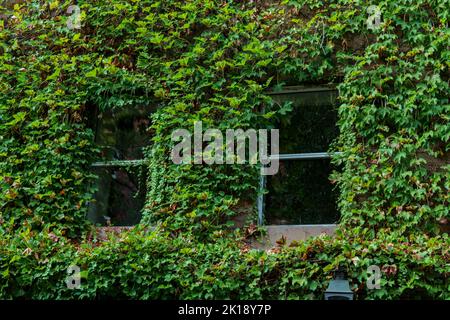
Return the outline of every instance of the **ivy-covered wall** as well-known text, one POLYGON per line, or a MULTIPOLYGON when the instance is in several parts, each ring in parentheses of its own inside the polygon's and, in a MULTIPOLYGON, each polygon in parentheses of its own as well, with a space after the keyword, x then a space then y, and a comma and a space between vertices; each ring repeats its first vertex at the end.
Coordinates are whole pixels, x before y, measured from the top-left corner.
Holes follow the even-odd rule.
POLYGON ((388 1, 333 0, 273 1, 77 1, 81 15, 80 28, 67 28, 77 23, 67 11, 72 2, 57 1, 18 1, 2 8, 0 35, 0 298, 85 298, 106 297, 141 298, 281 298, 321 299, 328 280, 339 265, 346 267, 356 298, 424 298, 449 299, 449 237, 441 231, 449 220, 449 192, 450 106, 449 102, 450 40, 448 0, 388 1), (253 227, 233 231, 228 223, 240 201, 253 199, 258 185, 257 168, 239 165, 174 165, 170 160, 171 132, 179 128, 193 129, 194 121, 203 120, 203 126, 224 129, 269 127, 289 110, 287 106, 272 103, 266 89, 292 84, 320 84, 339 83, 339 136, 330 150, 343 152, 334 162, 344 169, 331 177, 339 187, 340 228, 335 238, 318 237, 289 248, 283 247, 264 252, 250 250, 244 241, 256 233, 253 227), (89 165, 100 157, 88 124, 88 109, 94 105, 103 110, 141 106, 157 102, 160 108, 151 115, 153 139, 145 154, 148 164, 147 198, 140 227, 105 241, 98 240, 86 218, 95 178, 89 165), (76 264, 82 268, 82 286, 78 289, 66 288, 67 266, 76 264), (380 289, 368 290, 366 269, 371 265, 381 266, 383 275, 380 289), (372 4, 381 10, 381 23, 378 28, 368 28, 367 21, 373 21, 372 4))

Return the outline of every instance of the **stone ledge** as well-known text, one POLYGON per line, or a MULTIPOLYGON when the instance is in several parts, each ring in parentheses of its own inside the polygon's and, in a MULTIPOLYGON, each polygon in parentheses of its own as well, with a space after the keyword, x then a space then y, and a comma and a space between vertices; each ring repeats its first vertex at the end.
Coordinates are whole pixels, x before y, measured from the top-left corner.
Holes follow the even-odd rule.
POLYGON ((268 249, 277 246, 277 241, 284 237, 286 240, 286 245, 288 245, 294 241, 302 241, 314 236, 322 234, 333 236, 337 227, 337 224, 323 224, 319 225, 274 225, 264 226, 267 230, 267 234, 252 242, 251 246, 256 249, 268 249))

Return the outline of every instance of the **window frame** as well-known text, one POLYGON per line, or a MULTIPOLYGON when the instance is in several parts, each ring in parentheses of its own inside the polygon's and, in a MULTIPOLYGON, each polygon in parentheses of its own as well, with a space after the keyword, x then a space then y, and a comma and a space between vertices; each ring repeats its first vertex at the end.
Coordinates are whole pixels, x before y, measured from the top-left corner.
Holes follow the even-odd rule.
MULTIPOLYGON (((287 153, 269 156, 270 161, 274 159, 289 161, 293 160, 297 161, 308 160, 315 160, 330 159, 334 156, 342 154, 342 152, 308 152, 304 153, 287 153)), ((334 84, 328 84, 330 85, 318 86, 286 86, 283 90, 277 91, 268 91, 267 94, 271 96, 294 94, 301 95, 301 94, 321 92, 337 92, 336 85, 334 84)), ((116 167, 125 168, 132 166, 145 166, 147 162, 146 159, 136 159, 132 160, 116 160, 98 161, 91 164, 91 168, 107 168, 116 167)), ((259 188, 257 198, 257 206, 258 216, 257 223, 261 226, 272 226, 264 224, 265 194, 264 190, 265 190, 267 179, 265 175, 260 174, 259 188)), ((286 225, 272 225, 275 226, 285 226, 290 227, 295 226, 299 226, 307 228, 326 227, 336 227, 338 224, 315 224, 311 225, 305 224, 296 225, 288 224, 286 225)))
MULTIPOLYGON (((96 169, 107 169, 116 168, 121 169, 128 173, 128 169, 132 167, 139 167, 147 165, 148 160, 144 158, 138 158, 140 159, 124 160, 102 160, 94 162, 90 164, 91 169, 95 170, 96 169)), ((94 126, 94 132, 95 130, 94 139, 94 143, 97 143, 97 139, 99 127, 99 117, 100 111, 99 113, 97 106, 95 113, 96 120, 94 126)), ((90 214, 90 210, 98 210, 95 208, 96 204, 94 203, 90 203, 90 207, 86 217, 89 221, 91 219, 90 214)), ((132 225, 116 226, 112 226, 119 228, 126 228, 133 227, 137 224, 130 224, 132 225)), ((143 146, 140 148, 144 148, 148 146, 143 146)), ((97 179, 95 183, 99 183, 97 179)), ((109 227, 108 225, 101 227, 109 227)), ((109 145, 105 147, 110 147, 109 145)))
MULTIPOLYGON (((282 224, 272 225, 267 225, 264 223, 265 213, 265 196, 268 192, 264 192, 267 184, 267 177, 260 173, 259 188, 257 195, 257 213, 258 211, 257 224, 260 226, 264 226, 269 227, 273 226, 278 227, 282 226, 291 227, 297 226, 307 230, 311 230, 322 227, 327 228, 333 228, 337 226, 337 224, 299 224, 295 225, 291 224, 281 225, 282 224)), ((342 154, 342 152, 308 152, 304 153, 285 153, 269 156, 270 161, 275 159, 289 161, 293 160, 297 161, 308 160, 317 160, 330 159, 335 156, 342 154)), ((337 92, 336 85, 332 84, 331 85, 306 87, 302 86, 288 86, 279 91, 269 91, 268 96, 283 95, 290 95, 295 94, 299 95, 303 94, 321 92, 337 92)))

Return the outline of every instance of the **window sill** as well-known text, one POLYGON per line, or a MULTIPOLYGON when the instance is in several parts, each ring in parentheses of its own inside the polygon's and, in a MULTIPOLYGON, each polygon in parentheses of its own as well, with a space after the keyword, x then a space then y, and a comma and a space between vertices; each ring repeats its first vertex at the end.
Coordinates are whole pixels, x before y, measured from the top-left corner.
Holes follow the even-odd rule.
POLYGON ((315 225, 268 225, 264 227, 267 229, 267 234, 252 243, 252 247, 256 249, 268 249, 277 246, 277 242, 284 237, 286 240, 286 245, 288 245, 294 241, 303 241, 311 237, 317 236, 323 234, 334 236, 335 231, 338 225, 335 224, 319 224, 315 225))

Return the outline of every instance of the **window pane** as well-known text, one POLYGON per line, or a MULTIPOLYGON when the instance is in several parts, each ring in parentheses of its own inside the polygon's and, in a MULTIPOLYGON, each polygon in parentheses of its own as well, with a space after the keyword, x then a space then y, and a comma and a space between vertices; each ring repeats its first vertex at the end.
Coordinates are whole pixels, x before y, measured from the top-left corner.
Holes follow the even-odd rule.
POLYGON ((134 167, 129 169, 121 168, 109 167, 107 168, 95 168, 94 171, 99 177, 98 182, 98 190, 95 196, 95 202, 91 203, 88 216, 91 221, 107 226, 108 219, 113 226, 128 226, 138 224, 141 218, 141 210, 144 206, 146 190, 146 172, 145 167, 134 167))
POLYGON ((292 111, 276 123, 275 128, 280 128, 280 153, 290 153, 321 152, 328 151, 329 145, 338 134, 338 129, 336 125, 337 119, 336 97, 337 93, 334 91, 321 91, 296 94, 287 94, 277 95, 272 98, 279 103, 292 102, 292 111))
POLYGON ((131 160, 143 158, 142 148, 150 144, 151 140, 151 136, 148 130, 150 123, 151 107, 136 107, 123 110, 112 110, 101 113, 98 117, 96 132, 96 144, 102 147, 102 160, 131 160))
POLYGON ((280 167, 279 171, 276 175, 267 177, 267 185, 268 193, 265 197, 265 216, 268 224, 332 224, 337 222, 339 218, 336 202, 337 198, 337 190, 333 190, 333 186, 329 180, 329 176, 332 170, 332 166, 329 159, 322 160, 298 160, 280 161, 280 167))

